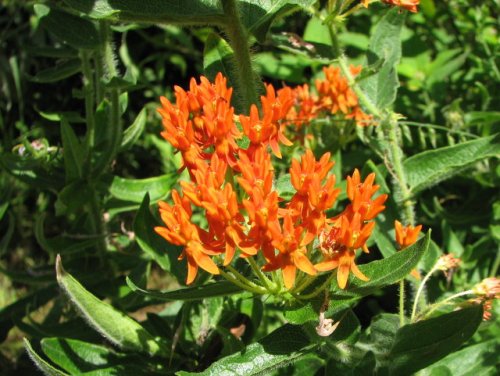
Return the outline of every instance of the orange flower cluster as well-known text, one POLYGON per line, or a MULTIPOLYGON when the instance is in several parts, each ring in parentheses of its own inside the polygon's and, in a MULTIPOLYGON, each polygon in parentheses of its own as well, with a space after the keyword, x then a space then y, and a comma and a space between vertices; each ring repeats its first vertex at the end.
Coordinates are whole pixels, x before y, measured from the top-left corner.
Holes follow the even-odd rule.
POLYGON ((396 220, 394 224, 395 227, 396 241, 400 248, 403 249, 415 243, 422 228, 422 224, 414 227, 412 226, 403 226, 400 222, 396 220))
MULTIPOLYGON (((287 120, 295 125, 298 130, 316 118, 322 116, 340 114, 346 119, 351 119, 355 121, 358 126, 367 126, 371 124, 371 116, 363 112, 360 106, 356 95, 349 85, 347 80, 342 74, 338 67, 329 66, 322 69, 326 78, 316 80, 315 83, 317 94, 312 94, 308 85, 297 86, 293 90, 294 100, 294 105, 287 114, 287 120)), ((361 66, 356 67, 350 66, 351 75, 355 76, 359 74, 361 70, 361 66)))
POLYGON ((382 0, 383 2, 394 6, 398 6, 409 11, 414 13, 418 12, 417 6, 419 5, 420 1, 421 0, 382 0))
POLYGON ((188 267, 187 284, 194 282, 199 267, 213 274, 219 274, 219 267, 229 265, 239 249, 239 256, 245 258, 261 255, 263 272, 281 270, 286 288, 293 288, 298 269, 309 275, 338 268, 339 287, 345 288, 350 271, 363 280, 367 280, 354 263, 355 251, 361 247, 367 253, 366 242, 373 229, 375 216, 383 210, 387 194, 372 198, 379 186, 374 184, 375 175, 371 174, 362 182, 358 171, 348 178, 347 191, 350 203, 340 215, 328 219, 326 212, 334 205, 340 189, 335 188, 335 176, 329 173, 334 164, 328 152, 317 161, 310 149, 299 160, 293 160, 290 170, 290 181, 296 192, 289 202, 284 203, 273 184, 275 178, 269 148, 277 157, 281 157, 280 144, 287 145, 292 143, 284 136, 283 127, 296 98, 292 89, 286 87, 276 92, 270 84, 266 88, 266 95, 261 97, 262 111, 252 105, 249 115, 234 116, 234 108, 230 105, 232 91, 227 85, 227 81, 219 72, 213 85, 203 76, 200 83, 191 80, 189 92, 175 86, 175 104, 161 97, 162 108, 158 110, 163 120, 163 137, 182 153, 183 167, 189 170, 190 182, 181 182, 182 192, 172 191, 173 204, 160 202, 160 212, 164 225, 154 230, 169 242, 184 247, 180 258, 186 258, 188 267), (202 228, 192 221, 193 211, 205 213, 208 228, 202 228), (244 135, 249 141, 249 146, 245 149, 238 146, 236 141, 244 135), (238 119, 243 130, 243 135, 237 128, 238 119), (316 248, 312 241, 319 238, 316 248))

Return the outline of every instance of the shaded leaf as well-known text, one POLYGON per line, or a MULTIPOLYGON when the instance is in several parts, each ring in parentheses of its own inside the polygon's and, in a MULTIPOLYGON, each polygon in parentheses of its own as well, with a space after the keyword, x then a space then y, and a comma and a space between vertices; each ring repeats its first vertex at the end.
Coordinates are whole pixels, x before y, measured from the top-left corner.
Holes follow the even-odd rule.
POLYGON ((94 49, 98 48, 100 44, 98 32, 96 26, 90 21, 44 4, 35 4, 34 9, 37 16, 40 20, 41 25, 46 28, 59 39, 67 43, 71 46, 80 49, 94 49))
POLYGON ((164 351, 152 336, 137 322, 125 314, 117 310, 110 305, 101 301, 87 290, 75 279, 63 269, 59 254, 56 259, 56 267, 57 279, 60 286, 67 294, 73 303, 87 320, 90 325, 110 341, 119 347, 139 352, 148 353, 152 355, 164 353, 164 351))
POLYGON ((79 141, 69 123, 63 118, 61 122, 61 133, 63 148, 63 154, 66 176, 66 181, 70 182, 83 176, 83 165, 85 156, 85 152, 82 145, 79 141))
POLYGON ((28 354, 31 359, 35 364, 45 375, 50 376, 64 376, 68 374, 59 370, 53 366, 36 353, 28 339, 24 338, 24 346, 28 354))
POLYGON ((60 63, 55 66, 41 71, 37 73, 32 77, 29 77, 31 81, 39 83, 50 83, 60 81, 66 78, 73 76, 81 71, 81 63, 80 59, 73 59, 60 63))
POLYGON ((404 326, 398 330, 392 347, 389 356, 391 360, 390 365, 390 372, 394 375, 406 375, 417 371, 433 363, 454 351, 463 343, 472 337, 482 320, 483 309, 481 305, 474 305, 474 306, 456 311, 437 317, 404 326))
POLYGON ((202 372, 198 373, 193 373, 181 371, 176 374, 182 376, 197 375, 212 376, 262 375, 287 365, 291 364, 317 347, 317 344, 312 344, 308 336, 300 326, 294 325, 286 324, 260 340, 248 346, 241 352, 236 353, 221 359, 212 364, 209 368, 202 372))
POLYGON ((421 371, 421 376, 436 376, 440 374, 444 371, 453 376, 472 376, 476 375, 487 376, 493 376, 498 374, 498 356, 500 349, 500 345, 496 339, 485 342, 466 347, 459 351, 452 353, 431 366, 421 371))
POLYGON ((146 108, 143 108, 139 113, 134 121, 124 132, 121 144, 121 151, 127 150, 131 148, 139 138, 143 132, 146 124, 147 116, 146 108))
POLYGON ((126 355, 118 354, 106 347, 78 340, 66 338, 44 338, 41 342, 42 350, 50 360, 71 374, 79 374, 83 372, 91 371, 103 367, 108 367, 119 362, 122 362, 126 355))
POLYGON ((185 0, 181 2, 176 0, 149 0, 146 2, 139 0, 95 0, 91 1, 83 0, 64 0, 64 2, 73 8, 95 19, 104 19, 116 21, 123 21, 172 24, 218 24, 222 23, 222 17, 223 13, 220 1, 214 0, 185 0))

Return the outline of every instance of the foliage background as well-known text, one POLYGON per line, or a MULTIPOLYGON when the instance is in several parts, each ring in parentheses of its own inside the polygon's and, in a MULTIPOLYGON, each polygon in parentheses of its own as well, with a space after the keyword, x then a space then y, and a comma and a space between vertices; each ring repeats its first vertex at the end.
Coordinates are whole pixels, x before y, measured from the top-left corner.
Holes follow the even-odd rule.
MULTIPOLYGON (((144 287, 166 290, 178 286, 176 281, 149 260, 134 239, 134 219, 145 192, 144 186, 119 185, 113 178, 138 179, 163 177, 154 189, 148 188, 153 202, 165 196, 176 183, 175 174, 179 161, 167 144, 160 139, 161 122, 155 112, 160 95, 172 96, 173 85, 187 87, 190 78, 203 74, 205 41, 213 29, 206 27, 184 28, 172 25, 150 26, 133 23, 112 25, 111 41, 118 56, 116 60, 118 72, 134 80, 118 84, 126 95, 119 96, 123 127, 139 123, 133 144, 125 145, 90 193, 68 185, 67 157, 62 155, 60 118, 68 119, 77 138, 82 139, 85 133, 85 114, 78 51, 40 26, 32 1, 3 1, 0 9, 0 123, 2 155, 0 182, 0 316, 0 368, 11 374, 37 374, 23 347, 22 336, 37 339, 63 336, 99 344, 105 343, 100 335, 91 331, 58 291, 54 272, 55 254, 61 253, 67 270, 94 294, 141 321, 153 332, 173 335, 180 319, 178 303, 154 305, 155 301, 134 294, 124 281, 127 275, 144 287), (92 237, 91 210, 84 209, 93 194, 106 216, 106 239, 92 237), (95 250, 103 246, 109 249, 106 254, 95 250)), ((406 156, 425 151, 497 134, 500 126, 498 48, 498 2, 456 0, 447 2, 422 1, 419 13, 407 17, 402 33, 402 59, 397 71, 401 84, 394 110, 404 115, 400 137, 406 156)), ((423 192, 416 207, 417 222, 432 230, 432 255, 422 267, 426 271, 441 252, 452 252, 464 261, 451 280, 441 277, 431 279, 427 293, 431 301, 471 287, 482 279, 497 274, 499 264, 500 219, 498 158, 479 161, 461 173, 423 192)), ((297 84, 310 81, 320 73, 322 62, 283 49, 282 32, 294 33, 311 42, 328 44, 307 12, 297 12, 275 22, 268 39, 253 46, 253 59, 257 70, 266 82, 297 84)), ((340 34, 340 41, 353 62, 362 63, 373 27, 388 9, 385 5, 376 4, 349 18, 340 34)), ((353 310, 361 326, 355 336, 368 336, 370 323, 384 320, 384 314, 397 312, 397 288, 390 286, 373 295, 362 299, 353 310)), ((466 370, 478 373, 493 372, 492 346, 499 333, 498 323, 494 321, 482 324, 465 349, 483 354, 483 361, 466 370)), ((179 346, 186 353, 193 349, 197 369, 202 370, 219 357, 231 353, 229 344, 219 337, 205 346, 194 341, 200 333, 186 333, 179 346)), ((381 162, 364 137, 342 147, 339 173, 343 176, 370 161, 381 162)), ((313 368, 321 375, 342 368, 342 347, 330 348, 334 359, 325 363, 312 356, 275 373, 285 374, 313 368)), ((262 337, 284 322, 279 308, 270 306, 259 326, 246 334, 245 343, 262 337)), ((202 320, 220 301, 196 305, 193 321, 202 320)), ((460 356, 436 366, 454 375, 467 373, 453 368, 460 356)), ((226 311, 239 314, 224 319, 238 323, 253 307, 226 311)), ((364 262, 382 257, 376 243, 371 247, 373 253, 364 262)), ((245 299, 225 304, 247 304, 245 299)), ((498 317, 498 304, 494 305, 493 316, 498 317)), ((323 149, 332 148, 325 137, 323 149)), ((192 328, 207 328, 192 322, 192 328)), ((422 374, 437 374, 431 369, 422 374)))

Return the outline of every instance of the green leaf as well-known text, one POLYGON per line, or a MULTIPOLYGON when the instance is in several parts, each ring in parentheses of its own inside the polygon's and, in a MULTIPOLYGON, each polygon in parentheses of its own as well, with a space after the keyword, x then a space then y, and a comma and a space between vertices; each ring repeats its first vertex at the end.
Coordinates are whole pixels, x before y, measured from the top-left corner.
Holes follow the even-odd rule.
POLYGON ((313 5, 317 1, 315 0, 245 0, 238 1, 240 17, 246 29, 256 37, 259 42, 264 42, 269 28, 276 19, 290 13, 298 10, 301 8, 307 8, 313 5))
POLYGON ((366 65, 373 65, 382 60, 383 62, 378 73, 367 78, 360 82, 360 85, 372 103, 380 109, 385 109, 391 106, 395 99, 397 90, 399 83, 397 75, 396 67, 401 57, 401 30, 404 23, 405 16, 405 12, 401 12, 397 7, 384 14, 386 15, 379 22, 374 33, 371 37, 369 47, 367 53, 367 61, 366 65))
POLYGON ((301 327, 296 325, 286 324, 260 340, 248 346, 241 352, 230 355, 217 361, 204 371, 199 373, 193 373, 181 371, 176 374, 180 376, 200 375, 207 376, 233 376, 244 375, 248 376, 269 374, 272 371, 293 363, 308 353, 314 350, 318 345, 312 344, 309 337, 301 327))
POLYGON ((185 0, 181 2, 177 0, 149 0, 146 2, 139 0, 122 0, 118 1, 110 0, 64 0, 64 2, 73 8, 95 19, 105 19, 115 21, 121 21, 172 24, 200 24, 204 25, 219 24, 223 22, 223 13, 220 1, 214 0, 185 0))
POLYGON ((205 74, 210 80, 214 79, 217 73, 221 72, 224 76, 228 78, 228 87, 234 87, 237 80, 233 78, 234 74, 236 68, 234 64, 234 52, 229 44, 223 39, 215 33, 210 33, 206 40, 203 55, 203 65, 205 74))
POLYGON ((378 369, 379 368, 387 367, 390 362, 389 353, 394 341, 397 332, 400 326, 399 316, 395 314, 390 314, 384 313, 374 317, 368 330, 368 340, 366 344, 367 349, 371 351, 375 356, 378 369))
POLYGON ((180 247, 173 245, 169 243, 154 231, 154 227, 159 225, 151 213, 149 207, 149 195, 147 192, 136 215, 133 226, 136 241, 142 250, 155 261, 159 264, 162 269, 171 272, 180 281, 184 281, 186 277, 186 269, 185 262, 182 262, 177 259, 181 251, 180 247))
POLYGON ((50 364, 34 351, 28 339, 24 338, 24 346, 28 354, 31 359, 40 370, 47 376, 68 376, 68 374, 59 370, 50 364))
POLYGON ((42 349, 48 358, 63 369, 71 374, 80 374, 84 372, 95 370, 97 368, 108 367, 119 361, 123 361, 124 355, 119 355, 106 347, 78 340, 66 338, 44 338, 41 342, 42 349))
POLYGON ((66 176, 66 182, 70 182, 83 176, 83 165, 85 157, 85 153, 82 146, 68 122, 64 119, 61 120, 61 133, 63 148, 63 154, 66 176))
POLYGON ((35 76, 29 78, 31 81, 39 83, 50 83, 60 81, 69 77, 73 76, 81 71, 81 63, 80 59, 72 59, 58 64, 53 67, 43 70, 35 74, 35 76))
POLYGON ((390 372, 394 375, 410 374, 419 370, 433 363, 451 353, 460 347, 460 345, 472 337, 482 320, 483 309, 481 305, 474 305, 474 306, 456 311, 434 318, 404 326, 397 332, 394 343, 389 355, 390 360, 390 372))
POLYGON ((403 163, 404 172, 407 178, 407 181, 411 189, 414 194, 432 186, 462 171, 474 163, 489 157, 496 157, 500 156, 500 134, 492 136, 478 139, 451 146, 426 151, 406 159, 403 163))
POLYGON ((143 132, 146 124, 147 116, 146 108, 143 108, 139 113, 133 123, 124 132, 121 144, 121 151, 127 150, 131 148, 139 138, 143 132))
MULTIPOLYGON (((425 237, 403 251, 398 252, 381 260, 374 261, 364 265, 359 265, 359 270, 371 279, 366 282, 361 281, 351 276, 350 281, 345 290, 340 290, 334 281, 330 293, 330 303, 329 308, 326 313, 327 317, 345 308, 361 297, 368 295, 384 287, 397 282, 406 277, 418 264, 420 260, 427 251, 430 243, 430 232, 428 232, 425 237)), ((317 320, 320 309, 323 303, 323 296, 319 295, 305 303, 286 308, 284 315, 289 322, 298 323, 304 323, 311 320, 317 320)), ((321 277, 310 288, 306 289, 305 294, 309 293, 329 276, 326 274, 321 277)))
POLYGON ((161 355, 165 355, 165 349, 160 347, 157 341, 137 322, 125 314, 116 310, 110 305, 101 301, 87 290, 75 279, 68 273, 63 268, 59 254, 56 259, 56 267, 57 279, 60 286, 70 298, 72 303, 78 308, 84 318, 86 318, 89 324, 111 342, 116 345, 122 348, 153 355, 157 354, 161 355))
POLYGON ((381 260, 374 261, 364 265, 358 265, 361 272, 371 279, 365 282, 351 276, 350 282, 345 290, 333 289, 331 295, 333 299, 344 296, 359 297, 365 296, 381 288, 397 282, 406 277, 418 264, 423 255, 426 253, 430 243, 430 230, 424 237, 411 246, 388 257, 381 260))
POLYGON ((39 19, 42 26, 46 28, 59 39, 67 43, 71 46, 80 49, 96 49, 100 46, 99 35, 96 27, 92 22, 80 17, 75 16, 69 13, 50 7, 44 4, 35 4, 34 9, 36 14, 39 19))
POLYGON ((485 342, 476 344, 465 348, 459 351, 452 353, 431 366, 419 372, 423 376, 436 376, 439 374, 447 374, 455 376, 472 376, 476 375, 487 376, 492 376, 497 375, 498 371, 497 367, 498 363, 499 344, 497 340, 492 340, 485 342))
POLYGON ((183 288, 176 290, 164 292, 143 289, 139 287, 129 278, 127 278, 126 282, 133 291, 150 298, 160 301, 172 301, 176 300, 189 301, 202 300, 200 299, 222 296, 226 296, 237 293, 241 293, 242 289, 228 281, 222 281, 198 286, 183 288))
POLYGON ((170 192, 177 178, 177 174, 167 174, 161 176, 144 179, 129 179, 116 176, 113 179, 109 191, 112 196, 121 200, 138 203, 142 202, 145 194, 148 193, 151 198, 151 201, 156 202, 166 197, 170 192))

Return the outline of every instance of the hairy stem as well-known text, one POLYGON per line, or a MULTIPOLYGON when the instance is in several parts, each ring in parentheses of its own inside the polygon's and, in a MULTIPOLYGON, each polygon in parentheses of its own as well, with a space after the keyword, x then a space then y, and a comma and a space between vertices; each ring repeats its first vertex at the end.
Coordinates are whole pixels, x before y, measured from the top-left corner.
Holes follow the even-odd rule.
POLYGON ((226 0, 222 2, 225 15, 227 21, 223 27, 229 42, 234 52, 234 56, 236 65, 235 74, 237 80, 236 85, 237 93, 239 100, 240 109, 244 114, 248 114, 250 109, 250 105, 258 103, 258 81, 252 66, 250 53, 248 43, 248 36, 241 22, 235 0, 226 0))

